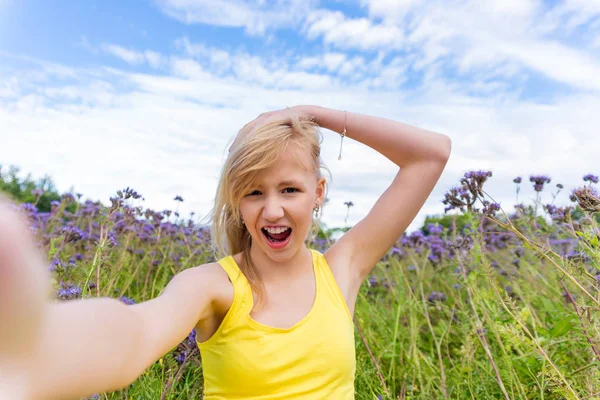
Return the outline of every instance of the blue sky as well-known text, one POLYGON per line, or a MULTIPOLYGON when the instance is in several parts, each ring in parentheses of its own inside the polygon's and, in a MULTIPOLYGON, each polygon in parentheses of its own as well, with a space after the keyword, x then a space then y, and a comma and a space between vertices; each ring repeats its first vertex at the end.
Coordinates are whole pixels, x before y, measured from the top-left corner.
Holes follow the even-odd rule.
MULTIPOLYGON (((515 201, 513 177, 545 173, 571 190, 586 173, 599 174, 600 76, 600 0, 543 1, 539 0, 510 0, 482 2, 475 0, 365 0, 331 1, 305 0, 253 1, 162 0, 59 2, 0 0, 0 164, 18 166, 37 177, 49 173, 62 191, 72 187, 91 199, 105 201, 117 190, 130 185, 144 195, 146 207, 173 208, 175 194, 185 198, 179 210, 207 214, 227 144, 244 124, 264 111, 300 104, 310 104, 391 118, 447 134, 453 139, 453 153, 445 173, 410 229, 420 225, 425 215, 443 212, 442 196, 469 169, 490 169, 495 173, 487 189, 509 211, 515 201)), ((337 161, 338 136, 326 130, 323 146, 324 161, 334 176, 323 221, 329 225, 342 225, 346 214, 343 202, 353 200, 349 221, 352 225, 366 214, 394 177, 396 169, 388 160, 356 142, 346 141, 343 161, 337 161)), ((532 199, 535 193, 525 184, 520 198, 532 199)), ((568 193, 562 192, 554 203, 568 203, 568 193)), ((541 198, 546 204, 553 200, 549 189, 541 198)))

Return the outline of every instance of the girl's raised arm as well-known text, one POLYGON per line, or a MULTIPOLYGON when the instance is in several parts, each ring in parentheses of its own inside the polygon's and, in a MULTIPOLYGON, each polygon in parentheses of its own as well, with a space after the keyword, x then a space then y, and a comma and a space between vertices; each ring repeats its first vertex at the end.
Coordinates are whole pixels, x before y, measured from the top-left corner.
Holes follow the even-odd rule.
POLYGON ((26 227, 26 221, 0 199, 0 399, 61 399, 80 398, 95 393, 123 388, 133 381, 155 361, 185 339, 197 323, 207 319, 213 314, 213 297, 225 272, 216 264, 209 264, 185 270, 174 277, 159 297, 130 307, 117 299, 97 298, 56 303, 47 301, 49 285, 48 276, 26 227))
POLYGON ((342 261, 340 265, 346 265, 351 287, 356 292, 378 261, 387 253, 413 220, 427 199, 441 175, 449 159, 451 151, 451 140, 448 136, 385 118, 313 106, 298 106, 304 113, 314 116, 322 127, 340 133, 346 128, 346 136, 368 146, 383 155, 398 166, 399 170, 390 185, 377 201, 369 213, 338 240, 327 252, 332 256, 342 261))

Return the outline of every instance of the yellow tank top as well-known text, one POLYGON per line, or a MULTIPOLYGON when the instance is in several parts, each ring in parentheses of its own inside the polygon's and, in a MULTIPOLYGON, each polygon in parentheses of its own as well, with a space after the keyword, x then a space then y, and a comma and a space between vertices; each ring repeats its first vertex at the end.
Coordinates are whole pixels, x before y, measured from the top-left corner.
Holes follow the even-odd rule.
POLYGON ((232 256, 225 257, 217 261, 227 273, 234 287, 233 303, 215 334, 203 342, 197 342, 201 355, 204 374, 204 400, 252 399, 269 400, 317 400, 321 399, 342 400, 354 399, 355 355, 354 328, 351 314, 323 254, 311 248, 316 285, 316 297, 309 313, 292 327, 285 329, 264 325, 250 318, 253 302, 250 285, 232 256))

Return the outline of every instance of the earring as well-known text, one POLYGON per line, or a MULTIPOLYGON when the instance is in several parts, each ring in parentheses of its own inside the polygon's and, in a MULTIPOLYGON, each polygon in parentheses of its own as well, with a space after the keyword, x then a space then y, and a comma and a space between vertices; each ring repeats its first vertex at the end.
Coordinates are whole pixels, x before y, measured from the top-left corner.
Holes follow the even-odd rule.
POLYGON ((314 210, 314 214, 315 218, 318 218, 318 214, 320 209, 320 205, 318 204, 316 204, 314 209, 312 210, 314 210))
POLYGON ((243 219, 244 218, 240 216, 241 224, 244 225, 245 225, 245 223, 243 219))

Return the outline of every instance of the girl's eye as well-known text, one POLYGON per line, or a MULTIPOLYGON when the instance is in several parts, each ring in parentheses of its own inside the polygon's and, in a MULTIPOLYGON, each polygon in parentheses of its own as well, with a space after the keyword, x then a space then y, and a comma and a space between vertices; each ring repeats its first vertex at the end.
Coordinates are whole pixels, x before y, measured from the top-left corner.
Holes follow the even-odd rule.
MULTIPOLYGON (((283 191, 284 193, 289 194, 296 192, 300 191, 299 190, 295 188, 291 188, 285 188, 283 191)), ((246 195, 247 196, 261 195, 261 192, 257 190, 255 190, 246 195)))

